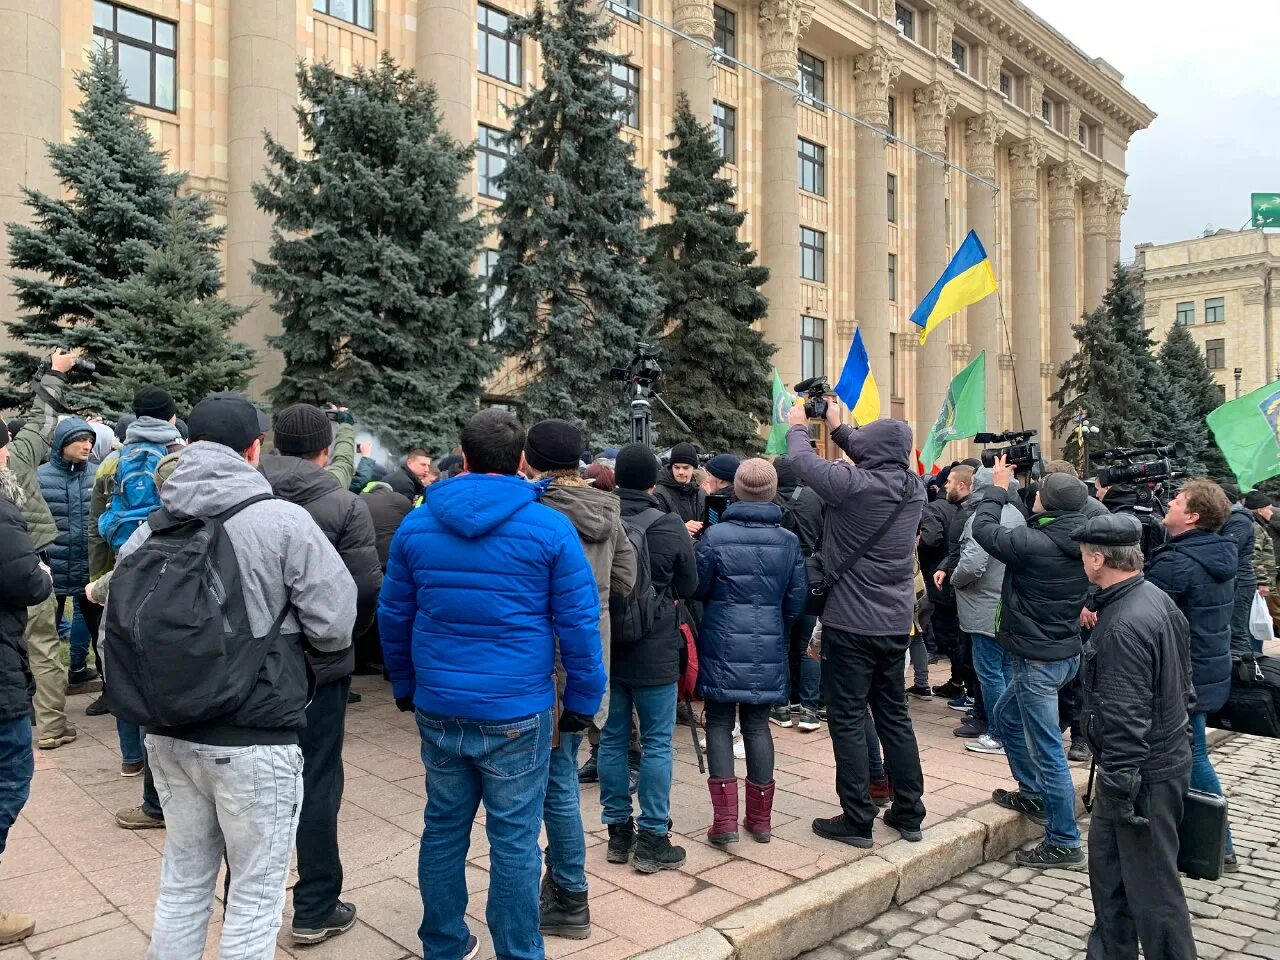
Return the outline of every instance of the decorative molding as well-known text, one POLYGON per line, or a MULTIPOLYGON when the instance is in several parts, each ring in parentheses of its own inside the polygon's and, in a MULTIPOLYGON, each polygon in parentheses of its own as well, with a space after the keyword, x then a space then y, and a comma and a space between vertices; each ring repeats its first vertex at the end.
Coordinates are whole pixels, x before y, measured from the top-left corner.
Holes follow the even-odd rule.
POLYGON ((1041 368, 1041 377, 1051 379, 1055 377, 1055 365, 1051 362, 1042 362, 1040 366, 1041 368))
POLYGON ((1265 303, 1267 290, 1265 286, 1260 285, 1246 288, 1242 291, 1242 301, 1245 306, 1256 306, 1265 303))
POLYGON ((1162 301, 1154 299, 1144 300, 1143 313, 1143 318, 1158 318, 1160 314, 1162 305, 1162 301))
POLYGON ((913 96, 916 115, 916 138, 919 145, 931 153, 942 156, 946 149, 946 126, 958 102, 958 93, 952 88, 939 80, 922 87, 915 88, 913 96))
POLYGON ((1074 144, 1079 144, 1077 137, 1079 124, 1081 119, 1082 111, 1075 103, 1068 102, 1066 106, 1067 115, 1066 134, 1067 138, 1074 144))
POLYGON ((1084 213, 1083 232, 1086 236, 1106 235, 1115 188, 1104 182, 1098 182, 1090 185, 1083 190, 1082 197, 1084 213))
POLYGON ((676 29, 683 33, 701 40, 709 44, 713 42, 714 34, 714 10, 712 0, 676 0, 674 10, 673 22, 676 29))
POLYGON ((914 332, 907 332, 899 335, 897 339, 897 346, 898 350, 904 353, 915 353, 920 347, 918 333, 914 332))
POLYGON ((896 5, 895 0, 879 0, 879 14, 881 18, 892 22, 896 21, 896 5))
POLYGON ((1003 371, 1013 371, 1015 364, 1016 354, 1006 353, 1000 353, 998 357, 998 362, 999 368, 1003 371))
POLYGON ((1253 259, 1233 262, 1209 261, 1197 264, 1154 268, 1148 267, 1143 274, 1143 283, 1147 286, 1176 283, 1180 284, 1186 281, 1235 277, 1246 277, 1261 280, 1267 276, 1270 269, 1269 261, 1253 259))
POLYGON ((876 44, 866 53, 857 55, 854 61, 855 95, 855 108, 858 118, 877 126, 887 128, 889 119, 887 98, 889 88, 901 73, 904 59, 901 55, 892 52, 882 45, 876 44))
POLYGON ((769 77, 783 81, 794 87, 797 79, 797 43, 813 21, 814 5, 810 0, 760 0, 759 13, 760 33, 764 48, 761 64, 762 69, 769 77))
POLYGON ((1001 115, 990 112, 985 112, 967 120, 965 126, 965 136, 967 148, 967 165, 974 174, 985 179, 994 180, 995 176, 994 150, 996 144, 1002 137, 1007 123, 1001 115))
POLYGON ((1107 239, 1114 242, 1121 242, 1121 223, 1123 215, 1127 208, 1129 200, 1129 195, 1125 193, 1121 187, 1111 186, 1111 199, 1107 209, 1107 239))
POLYGON ((226 179, 211 177, 203 177, 187 176, 181 190, 183 195, 193 194, 203 196, 212 205, 214 215, 223 216, 227 215, 228 193, 229 188, 226 179))
POLYGON ((940 58, 951 64, 951 52, 956 19, 950 9, 939 6, 935 15, 937 32, 935 53, 940 58))
POLYGON ((1034 121, 1045 123, 1041 113, 1041 103, 1044 96, 1045 86, 1042 80, 1033 75, 1029 79, 1028 83, 1029 89, 1028 112, 1034 121))
POLYGON ((1039 139, 1030 138, 1013 145, 1009 151, 1011 174, 1011 195, 1014 202, 1036 202, 1039 196, 1039 168, 1044 162, 1048 154, 1047 145, 1039 139))
POLYGON ((950 347, 951 355, 953 360, 963 365, 970 361, 973 350, 972 345, 968 343, 963 343, 951 342, 950 347))
POLYGON ((1074 220, 1076 215, 1075 199, 1076 187, 1082 177, 1083 170, 1076 162, 1070 160, 1049 167, 1049 209, 1051 221, 1074 220))
POLYGON ((1000 49, 992 44, 987 47, 987 62, 986 81, 989 88, 996 91, 1000 90, 1000 78, 1003 68, 1004 58, 1000 49))

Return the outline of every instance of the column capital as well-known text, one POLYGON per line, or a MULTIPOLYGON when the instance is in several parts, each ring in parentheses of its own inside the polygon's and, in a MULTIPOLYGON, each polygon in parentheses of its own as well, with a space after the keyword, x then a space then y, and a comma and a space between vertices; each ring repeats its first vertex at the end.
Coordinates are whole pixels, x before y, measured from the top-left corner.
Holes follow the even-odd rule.
POLYGON ((897 339, 897 348, 904 353, 914 353, 920 349, 918 333, 910 331, 900 333, 897 339))
POLYGON ((972 345, 968 343, 951 342, 950 348, 952 359, 962 364, 966 364, 971 360, 973 351, 972 345))
POLYGON ((888 127, 888 89, 901 73, 905 58, 876 43, 868 52, 857 55, 854 61, 855 95, 856 113, 859 119, 881 127, 888 127))
POLYGON ((1051 221, 1070 220, 1075 219, 1075 197, 1076 187, 1082 176, 1082 171, 1079 165, 1072 160, 1049 167, 1049 204, 1051 221))
POLYGON ((1088 236, 1106 235, 1111 214, 1111 206, 1114 201, 1113 195, 1115 188, 1105 182, 1099 182, 1087 186, 1082 192, 1084 215, 1083 233, 1088 236))
POLYGON ((708 43, 712 42, 714 35, 714 22, 713 3, 709 0, 675 0, 673 23, 676 29, 683 33, 708 43))
POLYGON ((1005 131, 1005 121, 998 113, 986 112, 966 120, 965 135, 967 147, 967 159, 966 164, 975 175, 988 179, 995 179, 994 147, 1005 131))
POLYGON ((1107 208, 1107 236, 1110 241, 1121 242, 1121 221, 1124 213, 1127 209, 1130 196, 1117 186, 1113 186, 1111 201, 1107 208))
POLYGON ((1245 306, 1256 306, 1264 303, 1266 298, 1266 288, 1262 284, 1245 288, 1242 292, 1242 301, 1245 306))
POLYGON ((1041 362, 1040 367, 1042 377, 1047 378, 1053 378, 1055 375, 1055 365, 1050 362, 1041 362))
POLYGON ((927 151, 940 155, 946 150, 946 125, 958 102, 958 93, 944 82, 936 81, 914 90, 913 99, 917 122, 917 141, 927 151))
POLYGON ((1015 354, 1005 353, 1003 352, 999 354, 998 361, 999 369, 1007 371, 1012 371, 1015 366, 1015 354))
POLYGON ((1039 168, 1047 157, 1048 149, 1044 142, 1035 138, 1030 138, 1012 146, 1009 151, 1011 170, 1012 199, 1016 202, 1036 202, 1039 196, 1039 168))
POLYGON ((759 25, 764 47, 762 69, 769 77, 795 85, 797 70, 797 42, 813 21, 814 6, 811 0, 759 0, 759 25))

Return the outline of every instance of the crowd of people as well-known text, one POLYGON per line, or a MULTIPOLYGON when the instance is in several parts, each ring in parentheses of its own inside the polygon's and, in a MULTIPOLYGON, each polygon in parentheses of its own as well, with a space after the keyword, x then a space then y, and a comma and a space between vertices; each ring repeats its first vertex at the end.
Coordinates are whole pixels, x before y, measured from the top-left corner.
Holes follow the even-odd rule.
MULTIPOLYGON (((1089 488, 1066 460, 1030 472, 968 459, 926 479, 913 470, 910 427, 891 419, 852 429, 831 400, 825 424, 841 458, 820 457, 802 406, 791 411, 786 454, 769 461, 675 445, 663 461, 644 444, 591 453, 578 426, 555 418, 524 427, 511 412, 487 408, 469 419, 456 451, 438 460, 418 449, 389 471, 376 464, 344 408, 295 404, 268 418, 242 395, 211 394, 182 419, 164 387, 144 384, 115 428, 58 412, 72 357, 56 353, 26 413, 0 435, 0 849, 29 792, 34 752, 75 742, 66 695, 101 690, 88 712, 115 715, 124 777, 142 777, 141 803, 116 815, 120 828, 167 830, 149 959, 186 960, 202 955, 220 866, 227 865, 221 957, 273 957, 292 852, 297 851, 291 938, 316 944, 352 929, 357 906, 344 900, 337 822, 342 797, 344 721, 354 672, 382 674, 419 729, 427 792, 419 869, 426 960, 474 958, 480 941, 468 926, 465 866, 475 818, 483 802, 490 864, 489 932, 501 960, 543 958, 543 936, 586 939, 592 930, 579 785, 598 781, 609 862, 649 874, 685 864, 670 812, 676 723, 702 708, 714 845, 770 841, 775 784, 772 724, 809 733, 829 727, 840 810, 811 824, 818 837, 869 849, 877 816, 909 843, 922 840, 925 784, 908 702, 946 696, 968 750, 1006 757, 1017 790, 994 790, 993 801, 1044 826, 1044 840, 1015 857, 1026 868, 1077 867, 1085 862, 1069 762, 1094 759, 1098 785, 1087 856, 1096 912, 1090 958, 1195 956, 1177 868, 1178 827, 1187 786, 1220 794, 1204 731, 1231 691, 1232 658, 1258 649, 1248 623, 1256 594, 1273 604, 1280 523, 1264 494, 1186 481, 1161 517, 1137 517, 1126 488, 1089 488), (951 678, 931 687, 928 666, 947 657, 951 678), (1166 542, 1143 555, 1155 522, 1166 542)), ((34 918, 0 913, 0 945, 31 935, 34 918)))

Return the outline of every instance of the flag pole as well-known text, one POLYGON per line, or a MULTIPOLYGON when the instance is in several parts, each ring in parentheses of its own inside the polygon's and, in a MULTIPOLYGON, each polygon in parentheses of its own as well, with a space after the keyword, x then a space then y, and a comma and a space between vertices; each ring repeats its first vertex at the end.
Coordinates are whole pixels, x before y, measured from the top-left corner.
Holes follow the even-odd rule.
MULTIPOLYGON (((1012 357, 1014 353, 1008 322, 1004 310, 1002 292, 998 283, 996 290, 999 320, 1004 333, 1008 352, 1012 357)), ((1019 419, 1019 430, 1025 430, 1025 418, 1021 402, 1017 374, 1017 367, 1015 363, 1012 368, 1012 378, 1015 395, 1015 402, 1019 419)), ((999 375, 997 357, 997 376, 999 375)))

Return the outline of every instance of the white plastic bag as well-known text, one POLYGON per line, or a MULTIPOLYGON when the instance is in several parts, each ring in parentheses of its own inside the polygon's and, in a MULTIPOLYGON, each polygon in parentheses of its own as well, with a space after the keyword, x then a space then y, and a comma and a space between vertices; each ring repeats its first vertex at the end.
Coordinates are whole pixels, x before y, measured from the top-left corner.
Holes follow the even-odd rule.
POLYGON ((1273 638, 1273 623, 1265 599, 1259 594, 1254 592, 1250 614, 1250 633, 1260 643, 1269 643, 1273 638))

